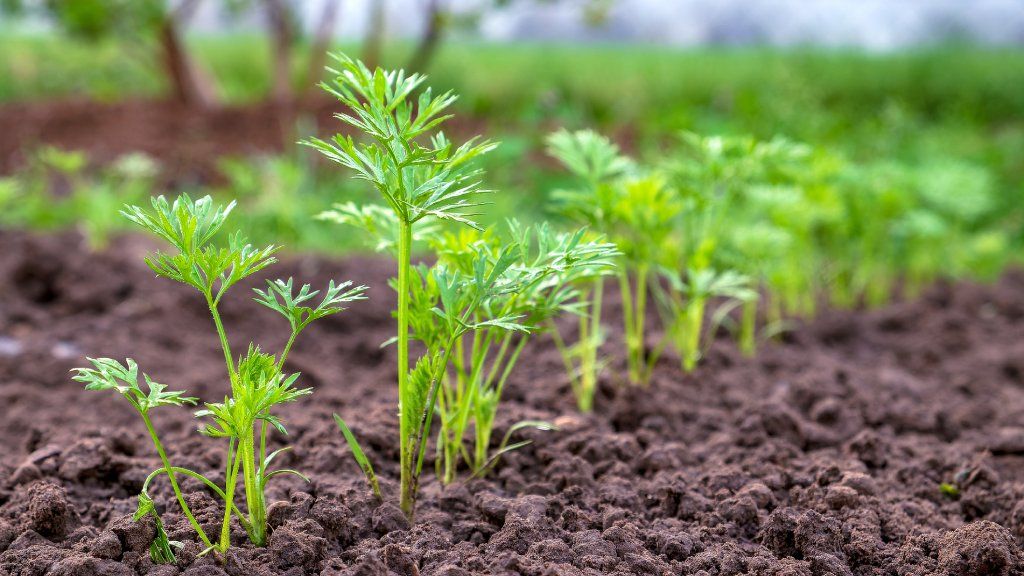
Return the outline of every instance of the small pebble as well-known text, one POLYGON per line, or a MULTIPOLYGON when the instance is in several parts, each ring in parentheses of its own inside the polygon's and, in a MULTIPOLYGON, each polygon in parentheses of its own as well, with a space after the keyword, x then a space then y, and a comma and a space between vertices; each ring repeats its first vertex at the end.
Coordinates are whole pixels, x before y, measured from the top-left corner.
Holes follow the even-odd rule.
POLYGON ((0 336, 0 356, 7 357, 12 357, 20 355, 25 347, 23 345, 19 340, 4 336, 0 336))

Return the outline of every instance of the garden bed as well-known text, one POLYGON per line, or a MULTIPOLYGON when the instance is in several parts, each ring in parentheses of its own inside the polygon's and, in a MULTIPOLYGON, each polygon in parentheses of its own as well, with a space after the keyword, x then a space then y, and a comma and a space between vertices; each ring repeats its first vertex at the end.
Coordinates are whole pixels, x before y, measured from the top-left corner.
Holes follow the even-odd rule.
MULTIPOLYGON (((346 417, 378 471, 387 497, 397 492, 394 350, 377 347, 394 332, 388 262, 375 259, 288 257, 273 273, 319 284, 336 277, 371 285, 370 300, 309 327, 287 362, 315 391, 313 396, 281 408, 294 448, 281 463, 310 475, 311 483, 287 476, 269 488, 271 536, 268 548, 252 548, 240 527, 225 566, 198 554, 200 547, 163 481, 152 490, 172 539, 186 542, 177 567, 152 565, 147 552, 152 524, 130 522, 142 481, 159 463, 138 417, 116 395, 85 393, 67 372, 89 356, 132 357, 157 380, 212 401, 226 393, 224 366, 205 306, 187 289, 156 279, 140 258, 151 243, 131 235, 95 257, 74 234, 49 237, 0 232, 0 560, 0 573, 16 575, 227 574, 414 574, 454 576, 466 574, 948 574, 953 575, 1020 574, 1024 565, 1018 543, 1024 530, 1024 312, 1024 274, 1010 272, 995 286, 937 285, 915 300, 868 312, 826 312, 746 359, 726 337, 715 343, 700 369, 684 375, 673 356, 661 359, 649 390, 622 387, 617 362, 607 369, 591 415, 579 415, 557 351, 545 338, 531 344, 510 381, 495 437, 518 419, 544 419, 558 424, 558 432, 522 432, 535 442, 505 457, 488 478, 442 487, 427 474, 413 528, 393 504, 378 505, 330 416, 333 411, 346 417)), ((153 416, 174 461, 223 482, 223 443, 199 437, 187 411, 166 410, 153 416)), ((233 340, 279 347, 280 318, 245 301, 239 289, 222 309, 233 340)), ((222 510, 198 483, 184 482, 198 520, 215 532, 222 510)), ((608 326, 620 326, 613 297, 608 326)), ((608 349, 617 349, 621 336, 612 333, 608 349)))
MULTIPOLYGON (((138 152, 147 154, 160 162, 165 186, 170 187, 216 182, 219 176, 217 163, 221 158, 281 153, 286 145, 298 140, 294 132, 313 130, 317 126, 324 127, 330 135, 342 126, 333 116, 340 108, 334 99, 318 98, 302 107, 302 121, 297 125, 295 112, 269 103, 224 106, 205 111, 189 108, 171 101, 135 99, 106 103, 81 99, 5 104, 0 109, 0 174, 11 174, 26 165, 26 156, 37 147, 48 145, 71 151, 81 151, 97 166, 107 165, 122 155, 138 152)), ((452 120, 449 128, 455 135, 472 135, 480 131, 484 121, 452 120)))

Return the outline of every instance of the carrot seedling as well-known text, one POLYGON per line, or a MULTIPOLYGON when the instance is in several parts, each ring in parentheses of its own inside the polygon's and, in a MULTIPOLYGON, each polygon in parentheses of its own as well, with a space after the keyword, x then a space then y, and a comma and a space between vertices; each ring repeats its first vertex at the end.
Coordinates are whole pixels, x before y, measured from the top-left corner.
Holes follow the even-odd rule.
MULTIPOLYGON (((649 350, 646 343, 648 297, 661 263, 674 250, 679 218, 683 207, 676 194, 657 173, 644 174, 607 139, 589 131, 571 133, 561 130, 548 138, 549 152, 580 178, 582 185, 576 189, 555 191, 554 198, 557 208, 564 216, 584 222, 596 231, 605 234, 620 250, 616 268, 622 300, 627 367, 630 382, 643 385, 649 381, 651 372, 663 349, 661 344, 649 350)), ((581 410, 589 410, 596 377, 592 372, 594 349, 600 341, 599 328, 604 281, 598 277, 591 292, 592 312, 581 317, 579 342, 593 342, 583 348, 587 353, 580 365, 581 410)))
POLYGON ((344 207, 328 216, 354 223, 370 223, 393 244, 397 258, 397 275, 394 286, 398 294, 396 337, 399 399, 400 507, 410 519, 413 513, 422 459, 421 443, 429 429, 429 419, 433 415, 439 369, 436 356, 424 356, 414 364, 410 358, 412 305, 418 279, 412 263, 413 229, 440 219, 476 228, 471 211, 481 204, 473 198, 480 191, 479 170, 472 167, 472 160, 495 147, 491 143, 472 140, 458 147, 436 130, 449 116, 444 113, 456 98, 450 93, 436 95, 428 88, 419 90, 426 78, 417 74, 407 75, 402 71, 369 70, 364 64, 342 55, 336 55, 339 69, 328 69, 335 80, 322 86, 349 109, 336 117, 368 136, 368 141, 357 143, 350 136, 337 135, 330 142, 314 138, 305 142, 332 160, 354 171, 359 178, 369 182, 380 194, 390 211, 381 210, 346 212, 344 207))
MULTIPOLYGON (((142 373, 148 393, 139 386, 140 371, 130 358, 125 365, 106 358, 91 360, 92 368, 78 368, 74 379, 86 383, 87 390, 114 390, 122 394, 142 417, 163 465, 144 484, 137 516, 156 513, 146 490, 155 477, 166 474, 181 508, 208 551, 226 552, 230 545, 230 523, 235 516, 256 546, 267 544, 266 487, 271 478, 284 474, 303 475, 295 470, 270 468, 273 462, 286 448, 267 453, 270 427, 285 435, 287 431, 273 409, 312 393, 310 388, 297 388, 298 374, 285 374, 284 365, 297 336, 313 321, 342 311, 345 304, 364 298, 365 287, 331 283, 322 295, 305 284, 296 291, 292 279, 269 281, 266 290, 256 290, 256 301, 286 317, 292 331, 280 356, 265 353, 251 343, 245 356, 234 358, 219 310, 226 293, 233 285, 275 263, 276 247, 254 248, 237 231, 222 241, 216 239, 234 205, 219 206, 208 196, 194 201, 185 194, 170 203, 162 196, 152 199, 152 210, 130 205, 122 212, 130 221, 169 243, 174 249, 172 253, 156 252, 145 259, 156 275, 192 286, 204 297, 221 345, 227 372, 228 393, 221 402, 207 402, 195 415, 204 420, 199 432, 211 437, 226 439, 228 444, 223 488, 195 471, 171 465, 148 412, 157 406, 194 404, 198 400, 167 390, 142 373), (224 514, 219 537, 213 540, 194 519, 177 483, 182 475, 202 482, 224 501, 224 514), (239 475, 242 479, 247 514, 243 514, 235 503, 239 475)), ((160 529, 151 552, 155 562, 173 559, 173 550, 160 529)))
MULTIPOLYGON (((491 268, 511 257, 513 264, 495 278, 493 287, 480 304, 473 306, 471 300, 440 298, 444 306, 462 306, 464 314, 479 328, 456 339, 450 378, 444 378, 438 405, 441 427, 438 439, 438 473, 444 483, 454 482, 460 461, 465 461, 475 475, 482 475, 496 460, 491 451, 491 438, 503 390, 523 350, 533 335, 546 330, 550 322, 564 313, 581 313, 578 284, 610 269, 617 253, 613 245, 598 240, 588 240, 585 229, 570 233, 555 233, 545 224, 527 228, 513 220, 508 223, 510 241, 499 239, 496 234, 448 234, 435 244, 439 265, 465 278, 474 276, 474 270, 491 268), (501 324, 487 324, 494 317, 517 320, 516 328, 501 324), (472 453, 465 448, 465 438, 471 428, 474 433, 472 453)), ((511 449, 506 438, 496 451, 503 453, 511 449)), ((550 429, 550 425, 541 423, 534 428, 550 429)), ((466 286, 459 291, 467 293, 473 288, 466 286)))
MULTIPOLYGON (((472 161, 493 148, 494 144, 472 140, 458 147, 436 130, 449 116, 444 113, 456 97, 448 93, 436 97, 429 88, 421 89, 425 77, 400 71, 369 70, 361 63, 339 55, 340 70, 330 70, 336 80, 325 87, 349 109, 338 117, 368 137, 364 143, 339 134, 330 142, 311 138, 307 143, 374 186, 387 206, 338 205, 320 217, 361 228, 380 250, 390 251, 397 258, 397 275, 391 283, 398 295, 396 344, 398 360, 400 483, 399 505, 411 520, 435 415, 440 419, 438 464, 443 481, 453 480, 460 459, 481 472, 490 460, 490 436, 503 387, 529 335, 565 304, 564 276, 567 282, 583 266, 595 267, 610 248, 606 244, 583 242, 583 234, 555 239, 546 228, 536 236, 513 223, 513 240, 504 243, 481 231, 475 221, 481 174, 472 161), (438 253, 434 266, 412 265, 413 245, 431 238, 438 253), (464 439, 471 427, 477 436, 472 456, 465 447, 464 439), (445 223, 458 227, 460 232, 438 243, 445 223), (423 344, 423 353, 415 360, 409 356, 412 339, 423 344)), ((339 417, 338 424, 368 480, 379 494, 372 468, 351 431, 339 417)), ((507 440, 499 450, 510 450, 507 440)))

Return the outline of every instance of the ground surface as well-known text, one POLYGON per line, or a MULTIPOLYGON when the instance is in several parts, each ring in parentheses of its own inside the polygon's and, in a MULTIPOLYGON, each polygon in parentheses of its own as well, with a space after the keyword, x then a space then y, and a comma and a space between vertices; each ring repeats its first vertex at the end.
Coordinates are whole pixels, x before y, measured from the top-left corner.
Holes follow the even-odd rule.
MULTIPOLYGON (((682 375, 670 357, 661 364, 649 391, 619 389, 611 368, 592 416, 577 415, 554 348, 543 342, 528 349, 507 391, 499 429, 526 417, 557 421, 560 432, 533 434, 534 444, 506 458, 490 478, 442 488, 429 479, 412 529, 393 506, 374 502, 329 415, 337 410, 351 422, 392 495, 396 486, 393 357, 377 347, 391 329, 387 263, 371 260, 288 259, 271 273, 321 283, 332 277, 372 284, 371 299, 308 330, 288 363, 316 390, 314 396, 284 410, 294 448, 283 463, 310 474, 311 484, 285 478, 271 487, 273 533, 265 550, 241 545, 222 567, 207 558, 192 561, 198 546, 162 482, 155 491, 172 537, 189 542, 177 567, 151 565, 145 552, 150 526, 128 521, 143 477, 158 464, 141 424, 122 399, 81 389, 67 374, 85 355, 132 356, 156 379, 211 400, 225 393, 224 370, 204 307, 190 292, 153 277, 140 260, 149 244, 137 238, 123 239, 107 252, 90 257, 74 236, 40 238, 7 231, 0 240, 0 573, 16 575, 117 575, 398 574, 402 575, 531 574, 987 575, 1023 573, 1019 544, 1024 533, 1024 275, 1010 273, 997 286, 936 286, 918 300, 867 313, 831 312, 746 360, 723 340, 694 375, 682 375), (943 482, 958 484, 958 496, 940 491, 943 482)), ((221 443, 197 436, 189 411, 165 408, 154 417, 175 462, 220 479, 221 443)), ((281 319, 249 302, 240 288, 226 305, 225 319, 237 350, 251 337, 272 350, 281 344, 281 319)), ((199 486, 185 483, 199 518, 212 531, 221 511, 199 486)))
MULTIPOLYGON (((94 165, 105 165, 122 155, 134 152, 146 153, 160 162, 167 186, 174 187, 207 183, 217 178, 217 162, 220 158, 279 153, 298 139, 298 135, 316 131, 326 138, 345 127, 332 116, 338 111, 338 103, 327 97, 318 97, 302 107, 298 112, 265 103, 219 107, 205 112, 187 108, 170 101, 137 99, 106 103, 82 99, 4 104, 0 110, 0 175, 13 172, 26 165, 26 154, 43 145, 85 152, 94 165)), ((445 125, 449 131, 460 137, 467 137, 481 132, 481 122, 454 119, 445 125)))

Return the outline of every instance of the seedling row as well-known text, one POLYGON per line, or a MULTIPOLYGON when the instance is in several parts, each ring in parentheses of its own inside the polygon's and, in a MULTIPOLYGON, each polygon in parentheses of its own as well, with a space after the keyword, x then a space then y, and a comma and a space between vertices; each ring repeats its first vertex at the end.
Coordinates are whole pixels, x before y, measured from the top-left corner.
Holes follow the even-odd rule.
MULTIPOLYGON (((591 131, 557 131, 547 138, 547 152, 565 168, 567 185, 549 194, 551 221, 527 225, 510 214, 496 226, 479 224, 497 192, 486 189, 478 160, 497 146, 485 140, 451 141, 442 130, 456 95, 434 93, 421 75, 370 68, 341 54, 324 88, 342 104, 338 118, 352 130, 328 140, 312 138, 303 142, 376 192, 378 203, 341 202, 324 213, 301 215, 335 223, 338 237, 354 234, 396 262, 391 287, 397 294, 394 337, 382 344, 396 350, 399 493, 385 494, 351 424, 335 414, 337 425, 378 499, 393 499, 412 521, 424 474, 434 473, 443 485, 487 475, 505 454, 528 443, 516 433, 525 428, 553 430, 553 423, 522 420, 495 437, 504 387, 516 373, 523 350, 541 341, 558 349, 579 410, 592 411, 601 379, 642 392, 657 370, 695 370, 715 336, 727 332, 746 355, 785 329, 792 319, 813 315, 822 303, 847 306, 883 303, 899 290, 910 295, 941 275, 994 275, 1011 259, 1011 232, 997 220, 998 207, 989 191, 952 167, 945 181, 965 185, 952 195, 918 173, 891 166, 860 167, 824 151, 791 141, 681 134, 651 160, 631 159, 606 137, 591 131), (611 344, 609 317, 621 318, 622 346, 611 344), (608 315, 612 289, 620 294, 621 315, 608 315)), ((224 356, 224 397, 199 399, 152 380, 133 359, 96 358, 73 375, 90 390, 109 390, 122 395, 141 418, 162 465, 144 482, 136 517, 154 516, 158 532, 150 551, 154 562, 173 562, 177 545, 164 531, 149 491, 153 482, 167 481, 207 554, 223 556, 231 546, 230 526, 237 521, 256 547, 268 542, 266 486, 282 474, 305 478, 303 471, 275 467, 280 450, 268 452, 268 438, 288 433, 278 408, 314 393, 286 363, 308 324, 358 305, 368 290, 357 278, 334 281, 318 289, 290 278, 270 281, 255 293, 255 302, 282 315, 287 344, 278 352, 265 351, 251 343, 242 355, 231 348, 220 304, 239 282, 272 266, 279 246, 254 244, 228 222, 237 205, 183 194, 172 200, 160 196, 119 210, 126 221, 168 245, 145 261, 159 277, 191 286, 207 308, 224 356), (225 443, 224 485, 171 461, 161 440, 159 412, 195 406, 199 433, 225 443), (224 511, 219 533, 207 533, 191 512, 179 485, 184 477, 200 481, 219 497, 224 511)), ((81 172, 75 160, 56 155, 46 161, 73 179, 81 172)), ((29 179, 0 187, 0 198, 20 195, 29 179)), ((150 175, 139 167, 110 177, 133 182, 150 175)), ((115 210, 105 204, 93 220, 104 223, 115 210)))

